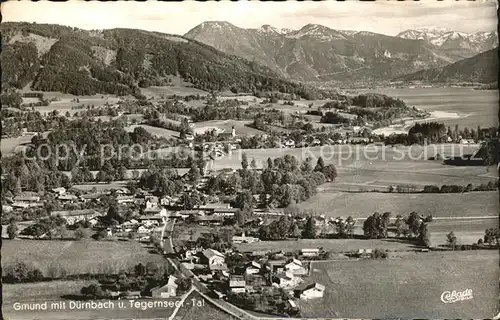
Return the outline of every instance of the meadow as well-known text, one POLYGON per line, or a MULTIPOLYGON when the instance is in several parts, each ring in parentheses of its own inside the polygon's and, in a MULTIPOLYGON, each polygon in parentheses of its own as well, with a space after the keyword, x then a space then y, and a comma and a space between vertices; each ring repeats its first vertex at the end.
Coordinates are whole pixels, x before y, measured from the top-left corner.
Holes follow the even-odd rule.
POLYGON ((135 241, 103 241, 87 240, 73 241, 51 240, 11 240, 3 242, 2 249, 2 268, 15 263, 18 261, 28 263, 38 268, 46 275, 49 269, 64 269, 69 274, 100 273, 106 271, 113 271, 126 270, 140 262, 144 264, 150 261, 163 265, 165 261, 161 255, 149 253, 147 246, 135 241))
POLYGON ((313 262, 312 271, 305 283, 317 282, 326 286, 325 294, 323 298, 306 301, 302 300, 298 301, 303 317, 369 318, 491 318, 498 313, 498 251, 468 251, 466 252, 438 252, 410 255, 394 259, 380 260, 313 262), (472 290, 473 299, 449 304, 443 303, 440 298, 443 291, 463 291, 467 289, 472 290))
POLYGON ((180 85, 174 85, 172 86, 153 86, 146 88, 141 88, 141 93, 147 97, 159 98, 165 96, 175 95, 179 96, 198 95, 203 96, 208 94, 208 92, 198 89, 191 87, 180 85))
MULTIPOLYGON (((2 306, 5 319, 24 320, 35 319, 40 320, 95 319, 166 319, 171 315, 176 307, 169 307, 157 306, 143 310, 130 307, 129 301, 124 301, 125 308, 118 308, 118 301, 113 301, 113 307, 101 309, 91 309, 87 308, 79 309, 70 309, 70 296, 79 295, 82 287, 94 283, 98 283, 95 281, 53 281, 46 282, 15 284, 3 284, 3 302, 2 306), (16 302, 26 303, 31 302, 42 303, 47 301, 49 305, 48 310, 40 310, 32 311, 26 310, 18 311, 14 310, 13 305, 16 302), (50 302, 65 301, 66 308, 58 310, 50 308, 50 302)), ((169 299, 176 302, 179 298, 169 299)))
POLYGON ((229 133, 233 132, 231 131, 234 126, 236 135, 243 136, 262 134, 265 133, 255 128, 252 128, 246 125, 252 122, 252 121, 225 120, 212 120, 208 121, 198 122, 194 123, 194 129, 195 133, 200 134, 204 133, 205 131, 209 131, 213 129, 217 129, 222 132, 229 133))
POLYGON ((402 193, 356 193, 329 191, 322 191, 317 194, 306 201, 298 204, 299 208, 305 210, 312 210, 317 213, 333 217, 342 217, 352 216, 355 218, 365 218, 374 213, 392 212, 393 216, 401 213, 404 217, 413 211, 423 215, 433 215, 433 217, 462 217, 485 216, 498 216, 498 211, 499 195, 498 191, 473 192, 465 193, 429 194, 419 193, 408 194, 402 193))

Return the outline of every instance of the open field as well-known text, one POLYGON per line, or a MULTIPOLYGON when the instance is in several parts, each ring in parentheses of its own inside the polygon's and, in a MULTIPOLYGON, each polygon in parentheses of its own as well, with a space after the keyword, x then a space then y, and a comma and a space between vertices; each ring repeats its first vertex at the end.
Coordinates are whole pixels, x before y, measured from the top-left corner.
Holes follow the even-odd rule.
POLYGON ((307 210, 313 210, 318 213, 334 217, 342 217, 352 216, 356 218, 362 218, 367 217, 375 212, 392 212, 393 216, 400 214, 405 216, 414 211, 420 214, 427 215, 431 214, 435 217, 447 217, 498 216, 499 212, 498 208, 499 198, 498 191, 473 192, 467 193, 432 194, 376 193, 355 193, 328 191, 323 191, 312 197, 306 201, 298 204, 299 208, 307 210))
POLYGON ((143 124, 139 125, 131 125, 126 127, 125 130, 129 132, 133 132, 136 127, 141 127, 145 129, 150 134, 158 137, 162 137, 167 139, 172 138, 179 138, 179 132, 163 128, 156 127, 148 125, 144 125, 143 124))
MULTIPOLYGON (((86 108, 80 109, 72 109, 72 107, 82 105, 93 105, 96 107, 102 106, 106 104, 112 105, 117 103, 121 100, 126 99, 126 97, 119 97, 111 95, 104 95, 98 94, 90 96, 78 96, 57 92, 43 92, 44 98, 49 100, 55 98, 59 100, 55 101, 51 101, 49 106, 40 106, 34 107, 35 111, 39 111, 41 113, 48 113, 57 110, 60 114, 64 114, 68 111, 71 115, 78 111, 86 110, 86 108), (77 98, 79 102, 76 101, 77 98)), ((39 101, 37 98, 31 102, 32 98, 23 98, 23 102, 25 99, 26 103, 39 101)), ((23 92, 33 92, 29 90, 20 91, 23 92)))
POLYGON ((206 131, 209 131, 213 129, 217 129, 221 132, 232 133, 232 128, 234 125, 236 135, 244 136, 249 135, 263 134, 265 133, 257 129, 245 126, 253 121, 224 120, 213 120, 209 121, 198 122, 194 123, 194 129, 195 133, 202 134, 206 131))
MULTIPOLYGON (((9 138, 2 138, 0 141, 0 150, 3 156, 7 155, 12 154, 15 152, 18 147, 24 144, 30 143, 32 138, 35 135, 26 135, 22 136, 9 138)), ((46 137, 48 135, 49 131, 47 131, 43 133, 43 137, 46 137)))
MULTIPOLYGON (((339 167, 343 167, 364 168, 368 166, 372 169, 401 169, 411 171, 415 169, 425 169, 433 168, 452 167, 442 165, 441 161, 432 161, 427 159, 438 154, 445 156, 458 156, 464 154, 471 154, 479 149, 479 145, 440 144, 435 145, 421 146, 404 146, 348 145, 331 145, 303 148, 283 148, 261 149, 242 149, 233 151, 232 155, 217 161, 216 166, 221 168, 228 167, 236 167, 240 165, 241 155, 245 152, 249 159, 255 158, 258 164, 263 164, 270 157, 272 158, 281 157, 287 154, 295 156, 298 160, 302 161, 309 157, 315 161, 321 156, 324 160, 325 164, 334 164, 339 167)), ((487 168, 483 168, 484 174, 487 168)))
POLYGON ((204 95, 208 95, 208 92, 192 87, 173 85, 175 86, 153 86, 146 88, 141 88, 141 93, 147 97, 151 97, 158 98, 164 96, 176 95, 181 96, 195 95, 198 94, 202 96, 204 95))
MULTIPOLYGON (((132 307, 129 300, 121 300, 124 304, 123 308, 119 307, 118 301, 111 301, 114 303, 109 308, 99 309, 82 308, 72 309, 70 304, 72 300, 63 298, 65 296, 70 295, 79 295, 81 288, 95 282, 87 281, 54 281, 50 282, 29 283, 21 284, 4 284, 3 289, 3 313, 6 319, 17 319, 21 320, 34 319, 60 320, 75 319, 137 319, 156 318, 167 319, 176 307, 159 305, 149 308, 144 309, 132 307), (31 311, 27 310, 19 311, 14 310, 13 305, 16 302, 27 303, 25 302, 42 303, 48 301, 48 310, 41 310, 31 311), (65 308, 59 310, 50 307, 51 302, 57 302, 60 301, 65 301, 65 308)), ((173 298, 169 299, 162 299, 162 301, 174 302, 179 300, 179 298, 173 298)), ((151 302, 155 300, 147 299, 149 300, 136 300, 134 301, 151 302)), ((109 300, 93 300, 96 302, 109 300)))
POLYGON ((3 268, 7 265, 20 261, 31 263, 41 269, 42 272, 46 273, 48 268, 52 266, 63 268, 70 274, 77 274, 101 272, 109 268, 116 270, 127 269, 135 265, 140 262, 144 264, 150 261, 162 264, 166 263, 161 255, 149 253, 148 248, 136 241, 102 241, 88 240, 72 241, 50 240, 12 240, 3 242, 2 251, 2 264, 3 268))
MULTIPOLYGON (((398 251, 407 250, 412 251, 419 248, 407 241, 393 238, 390 238, 394 236, 390 231, 388 239, 306 239, 278 241, 263 241, 247 244, 239 244, 235 246, 241 251, 268 250, 274 251, 283 248, 290 251, 311 248, 315 248, 322 247, 324 250, 338 253, 351 251, 365 248, 369 248, 373 249, 377 248, 392 251, 398 251)), ((432 246, 444 246, 447 244, 446 235, 453 230, 457 238, 457 245, 466 244, 470 245, 477 242, 479 238, 483 238, 485 229, 498 227, 498 219, 494 217, 490 219, 436 220, 429 224, 430 240, 432 246)), ((354 230, 354 235, 363 235, 363 229, 362 231, 363 220, 358 220, 354 230)))
POLYGON ((103 183, 83 184, 73 185, 72 188, 73 188, 84 191, 89 191, 95 188, 98 191, 102 191, 115 189, 119 189, 126 186, 128 182, 129 181, 113 181, 110 183, 103 183))
POLYGON ((491 318, 498 313, 498 251, 468 251, 466 252, 441 252, 411 255, 395 259, 381 260, 318 262, 313 263, 311 274, 305 282, 317 282, 326 286, 324 298, 298 302, 304 317, 367 318, 491 318), (443 291, 463 291, 467 289, 472 290, 473 299, 449 304, 444 303, 439 299, 443 291))

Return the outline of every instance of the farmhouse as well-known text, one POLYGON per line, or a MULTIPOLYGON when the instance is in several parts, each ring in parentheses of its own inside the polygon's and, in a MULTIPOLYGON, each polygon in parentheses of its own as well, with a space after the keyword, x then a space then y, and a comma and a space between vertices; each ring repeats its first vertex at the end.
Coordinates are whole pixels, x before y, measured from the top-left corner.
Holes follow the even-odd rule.
POLYGON ((292 261, 285 265, 285 270, 288 272, 290 272, 294 275, 303 275, 307 274, 307 272, 306 268, 304 268, 301 261, 296 259, 293 259, 292 261))
POLYGON ((305 287, 298 289, 295 290, 295 295, 301 299, 308 300, 306 299, 322 298, 324 294, 325 286, 318 283, 314 283, 305 287))
POLYGON ((277 277, 279 282, 278 287, 282 288, 291 289, 295 287, 300 284, 303 280, 299 277, 296 277, 292 272, 288 271, 283 274, 277 277))
POLYGON ((175 276, 170 275, 168 279, 168 281, 165 285, 156 287, 151 289, 152 297, 155 298, 168 298, 176 296, 176 291, 178 286, 176 283, 177 278, 173 277, 175 276))
POLYGON ((252 261, 248 264, 247 265, 245 270, 245 274, 249 275, 250 274, 257 274, 259 273, 261 269, 261 265, 255 261, 252 261))
POLYGON ((209 265, 220 265, 224 263, 225 261, 225 256, 220 252, 216 250, 212 249, 207 249, 202 252, 202 262, 209 265))
POLYGON ((59 216, 63 218, 67 221, 68 224, 73 224, 79 221, 90 220, 97 217, 101 216, 101 213, 93 209, 85 209, 81 210, 71 210, 53 211, 51 212, 51 216, 56 217, 54 216, 59 216))

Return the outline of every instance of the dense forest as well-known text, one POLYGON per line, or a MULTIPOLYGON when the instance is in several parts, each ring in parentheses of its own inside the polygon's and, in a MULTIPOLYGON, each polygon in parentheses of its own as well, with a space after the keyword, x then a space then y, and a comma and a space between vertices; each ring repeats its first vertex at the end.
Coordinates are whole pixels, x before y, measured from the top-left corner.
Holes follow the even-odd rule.
POLYGON ((292 93, 306 99, 313 99, 338 96, 335 92, 316 89, 300 83, 286 80, 276 74, 268 68, 235 56, 228 55, 201 43, 178 36, 130 29, 116 29, 101 31, 89 31, 55 25, 9 22, 1 25, 0 29, 4 38, 4 47, 2 54, 4 81, 6 87, 21 88, 32 82, 32 90, 57 91, 79 95, 106 93, 121 95, 132 94, 140 96, 140 87, 165 84, 169 76, 180 76, 197 88, 209 91, 218 90, 229 90, 240 92, 277 91, 285 93, 292 93), (35 45, 40 42, 53 43, 46 52, 35 45))

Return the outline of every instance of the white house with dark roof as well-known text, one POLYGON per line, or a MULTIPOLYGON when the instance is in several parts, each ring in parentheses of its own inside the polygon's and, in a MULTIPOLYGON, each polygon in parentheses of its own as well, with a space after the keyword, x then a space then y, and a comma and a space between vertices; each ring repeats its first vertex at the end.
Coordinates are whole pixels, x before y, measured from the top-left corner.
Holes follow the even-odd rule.
POLYGON ((295 290, 296 295, 298 295, 301 299, 305 300, 318 298, 322 298, 324 294, 325 288, 325 286, 318 283, 313 283, 311 284, 306 286, 300 289, 295 290))
POLYGON ((220 252, 216 250, 212 249, 205 249, 202 253, 202 257, 204 261, 206 264, 211 265, 220 265, 224 264, 225 260, 225 255, 220 252))
POLYGON ((178 286, 176 283, 177 278, 171 275, 170 275, 166 284, 162 286, 158 286, 151 289, 152 297, 155 298, 166 298, 175 297, 177 293, 176 289, 177 290, 178 286))

